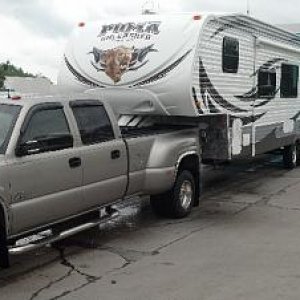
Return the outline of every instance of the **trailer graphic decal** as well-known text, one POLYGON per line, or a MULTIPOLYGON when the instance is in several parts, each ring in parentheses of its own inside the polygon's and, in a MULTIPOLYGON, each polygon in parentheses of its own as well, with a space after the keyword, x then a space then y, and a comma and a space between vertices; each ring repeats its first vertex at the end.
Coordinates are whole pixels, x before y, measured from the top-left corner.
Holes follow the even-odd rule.
POLYGON ((201 93, 204 101, 206 93, 219 105, 223 108, 230 111, 235 113, 244 112, 249 112, 248 110, 242 109, 230 103, 221 96, 212 83, 209 78, 202 61, 200 57, 199 62, 199 81, 201 93))
POLYGON ((123 75, 128 71, 135 71, 141 68, 149 62, 149 60, 145 60, 148 54, 152 52, 158 52, 158 50, 153 48, 155 44, 139 49, 132 47, 119 46, 111 49, 104 50, 94 47, 92 51, 87 54, 93 54, 93 60, 91 60, 91 65, 99 72, 104 72, 115 83, 121 81, 123 75))
POLYGON ((247 125, 248 125, 255 122, 261 118, 265 115, 266 115, 267 112, 263 112, 265 113, 258 114, 254 116, 253 115, 245 117, 241 117, 240 119, 242 120, 244 126, 247 125))
POLYGON ((258 91, 257 86, 253 88, 249 91, 242 95, 236 95, 235 97, 239 99, 241 101, 248 102, 252 102, 253 100, 254 99, 258 97, 258 91))
POLYGON ((190 49, 182 56, 174 62, 160 72, 154 75, 147 79, 137 83, 131 86, 132 87, 134 87, 146 85, 154 82, 159 80, 163 78, 180 64, 187 56, 191 53, 192 49, 190 49))
POLYGON ((101 30, 98 36, 101 42, 107 41, 118 42, 130 41, 139 40, 151 40, 153 36, 157 36, 160 32, 159 28, 161 24, 161 21, 147 21, 145 22, 133 23, 135 22, 122 23, 103 25, 101 30))
MULTIPOLYGON (((200 89, 203 100, 208 96, 223 108, 232 112, 233 113, 251 113, 252 115, 252 110, 248 110, 242 109, 230 103, 221 96, 215 88, 210 80, 202 62, 201 57, 199 60, 199 79, 200 89)), ((251 123, 255 122, 264 116, 268 112, 266 112, 255 115, 253 115, 242 117, 238 117, 243 121, 243 125, 247 125, 251 123)), ((213 104, 211 100, 208 98, 210 112, 216 113, 219 112, 213 104)))
MULTIPOLYGON (((277 90, 274 95, 274 96, 271 97, 266 100, 265 100, 260 103, 259 103, 252 105, 254 104, 250 105, 255 107, 255 108, 264 106, 271 102, 274 98, 275 100, 275 95, 277 94, 279 90, 277 90)), ((258 99, 260 99, 258 98, 256 99, 254 99, 254 101, 258 99)))
POLYGON ((210 39, 211 39, 217 36, 223 32, 228 29, 231 29, 235 27, 231 24, 226 24, 228 25, 225 25, 217 29, 210 37, 210 39))
POLYGON ((64 60, 66 65, 69 70, 74 76, 78 81, 82 83, 90 86, 95 87, 105 88, 105 86, 97 84, 88 79, 82 75, 73 67, 69 61, 66 56, 64 56, 64 60))
POLYGON ((222 26, 215 30, 215 31, 210 37, 210 39, 214 38, 223 32, 229 29, 241 28, 242 29, 246 32, 250 33, 254 31, 254 28, 249 24, 241 23, 244 21, 237 20, 233 20, 232 18, 224 17, 223 17, 219 19, 222 22, 227 22, 222 25, 222 26))
MULTIPOLYGON (((253 102, 259 99, 263 99, 259 96, 258 91, 258 86, 256 86, 248 92, 242 95, 238 95, 234 97, 238 98, 240 101, 247 102, 253 102)), ((263 102, 256 104, 251 104, 251 106, 258 107, 266 105, 274 99, 275 99, 280 89, 279 87, 274 93, 273 95, 268 97, 268 99, 263 101, 263 102)))
POLYGON ((289 119, 296 121, 298 120, 296 119, 298 119, 300 115, 300 111, 298 112, 291 118, 289 119))
POLYGON ((252 77, 257 75, 261 70, 266 71, 277 71, 275 70, 281 67, 275 64, 278 64, 276 63, 287 61, 283 58, 275 58, 268 61, 259 67, 251 76, 252 77))
MULTIPOLYGON (((262 71, 268 71, 275 72, 277 71, 275 70, 280 68, 280 66, 276 64, 286 61, 285 59, 281 58, 275 58, 270 60, 269 60, 259 67, 250 77, 258 76, 259 72, 262 71)), ((236 95, 235 97, 239 99, 240 101, 249 102, 253 102, 261 98, 258 92, 258 84, 253 88, 249 91, 242 95, 236 95)), ((277 90, 275 90, 274 94, 268 97, 268 99, 260 103, 256 104, 254 104, 254 107, 258 107, 263 106, 267 104, 276 97, 280 89, 279 87, 277 90)))
POLYGON ((193 98, 199 113, 199 114, 203 114, 203 112, 201 104, 197 96, 197 93, 195 87, 192 87, 192 96, 193 98))

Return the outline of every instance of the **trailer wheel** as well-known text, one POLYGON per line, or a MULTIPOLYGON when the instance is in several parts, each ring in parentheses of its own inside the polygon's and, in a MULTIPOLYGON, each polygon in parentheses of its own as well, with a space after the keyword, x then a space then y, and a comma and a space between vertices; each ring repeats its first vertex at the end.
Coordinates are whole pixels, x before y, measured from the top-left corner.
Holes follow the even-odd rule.
POLYGON ((156 196, 152 196, 150 200, 153 211, 160 215, 175 218, 182 218, 188 215, 191 211, 195 201, 195 182, 193 174, 189 170, 184 170, 179 173, 172 189, 168 192, 164 194, 156 196))
POLYGON ((293 169, 296 167, 299 160, 298 155, 298 148, 296 144, 294 144, 284 147, 283 154, 283 163, 285 168, 289 169, 293 169))

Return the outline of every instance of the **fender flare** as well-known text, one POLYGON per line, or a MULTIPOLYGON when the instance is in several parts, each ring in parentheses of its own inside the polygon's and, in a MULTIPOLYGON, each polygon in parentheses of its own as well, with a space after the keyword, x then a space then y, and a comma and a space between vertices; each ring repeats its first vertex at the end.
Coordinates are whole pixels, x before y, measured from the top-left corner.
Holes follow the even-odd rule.
POLYGON ((198 170, 196 170, 196 173, 194 172, 196 187, 196 194, 194 206, 199 206, 200 202, 200 197, 202 193, 202 173, 201 162, 201 158, 197 152, 198 151, 191 150, 193 151, 188 151, 179 156, 179 157, 175 166, 175 180, 176 180, 180 167, 184 159, 189 157, 191 156, 195 156, 198 158, 199 166, 198 170))
MULTIPOLYGON (((189 156, 195 155, 198 156, 198 155, 197 151, 193 150, 185 152, 179 156, 175 165, 175 178, 177 177, 180 166, 183 160, 184 159, 189 156)), ((200 160, 199 161, 200 163, 200 160)))

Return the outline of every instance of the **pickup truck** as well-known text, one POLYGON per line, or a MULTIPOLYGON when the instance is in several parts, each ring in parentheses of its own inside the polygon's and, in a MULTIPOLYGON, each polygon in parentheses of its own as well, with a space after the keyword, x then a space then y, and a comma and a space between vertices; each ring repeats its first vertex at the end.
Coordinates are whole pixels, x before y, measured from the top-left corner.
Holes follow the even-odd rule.
POLYGON ((184 127, 156 124, 149 127, 120 127, 112 110, 102 98, 86 94, 38 96, 21 99, 0 99, 0 267, 9 267, 10 255, 22 253, 59 240, 85 229, 91 228, 116 215, 114 204, 129 197, 139 195, 150 195, 151 205, 156 213, 165 216, 180 218, 186 216, 199 201, 200 189, 200 158, 199 131, 194 126, 184 127), (51 232, 46 238, 20 245, 18 241, 43 231, 51 232))

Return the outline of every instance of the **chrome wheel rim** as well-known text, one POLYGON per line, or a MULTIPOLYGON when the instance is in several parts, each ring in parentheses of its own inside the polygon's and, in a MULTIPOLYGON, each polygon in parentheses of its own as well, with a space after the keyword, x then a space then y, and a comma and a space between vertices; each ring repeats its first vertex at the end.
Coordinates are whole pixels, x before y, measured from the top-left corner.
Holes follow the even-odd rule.
POLYGON ((292 159, 294 165, 296 165, 297 161, 297 147, 295 146, 293 150, 292 159))
POLYGON ((181 186, 180 191, 179 197, 181 205, 184 209, 188 209, 191 204, 193 196, 193 189, 192 185, 190 181, 187 180, 183 182, 181 186))

